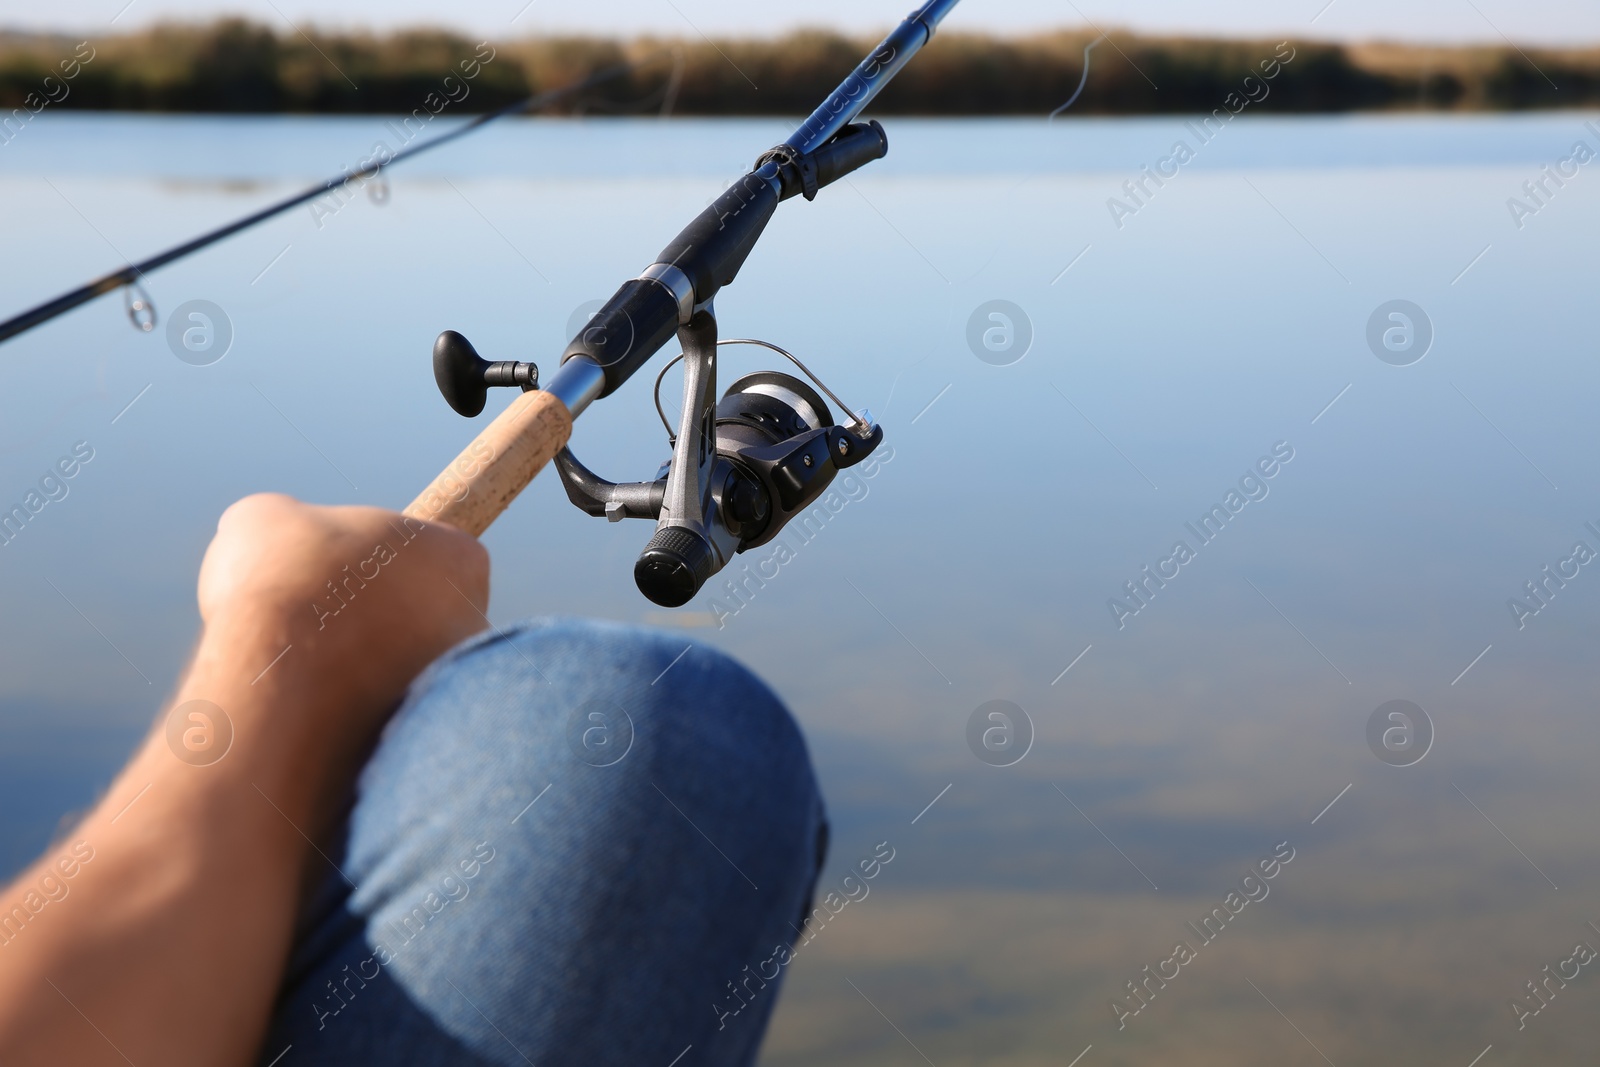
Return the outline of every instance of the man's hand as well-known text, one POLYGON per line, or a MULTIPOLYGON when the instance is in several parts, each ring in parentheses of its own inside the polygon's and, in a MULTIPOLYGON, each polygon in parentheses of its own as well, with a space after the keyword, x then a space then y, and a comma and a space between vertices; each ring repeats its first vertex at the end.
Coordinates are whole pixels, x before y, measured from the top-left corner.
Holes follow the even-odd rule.
MULTIPOLYGON (((280 495, 261 494, 243 499, 224 512, 201 566, 197 598, 205 628, 202 656, 237 664, 252 677, 274 662, 259 682, 281 692, 313 685, 323 706, 331 698, 340 708, 334 717, 279 724, 291 730, 313 729, 317 744, 358 757, 397 704, 407 685, 427 664, 456 643, 487 626, 489 556, 476 539, 449 526, 423 523, 375 507, 314 507, 280 495)), ((297 709, 286 706, 272 709, 275 718, 293 718, 297 709)))
POLYGON ((289 954, 301 884, 325 874, 328 861, 312 843, 326 840, 379 731, 418 672, 449 647, 487 625, 488 558, 479 543, 462 532, 373 508, 309 506, 280 495, 241 500, 224 514, 200 570, 199 602, 204 628, 193 660, 171 704, 104 798, 65 841, 0 893, 0 917, 21 909, 0 945, 0 1062, 7 1065, 155 1063, 212 1067, 253 1061, 289 954), (201 759, 172 742, 166 719, 192 700, 227 716, 227 747, 201 759), (39 886, 65 888, 45 901, 39 886))

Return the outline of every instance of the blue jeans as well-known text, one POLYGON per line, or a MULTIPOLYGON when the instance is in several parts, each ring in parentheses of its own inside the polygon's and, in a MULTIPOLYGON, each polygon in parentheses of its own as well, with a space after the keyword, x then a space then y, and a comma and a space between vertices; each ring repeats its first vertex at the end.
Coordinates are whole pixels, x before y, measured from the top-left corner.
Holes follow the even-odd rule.
POLYGON ((808 754, 795 721, 764 683, 722 654, 673 635, 591 621, 539 620, 474 638, 448 653, 418 678, 364 770, 342 840, 324 848, 328 862, 305 908, 272 1028, 258 1062, 263 1065, 457 1065, 741 1065, 753 1063, 826 849, 826 821, 808 754))

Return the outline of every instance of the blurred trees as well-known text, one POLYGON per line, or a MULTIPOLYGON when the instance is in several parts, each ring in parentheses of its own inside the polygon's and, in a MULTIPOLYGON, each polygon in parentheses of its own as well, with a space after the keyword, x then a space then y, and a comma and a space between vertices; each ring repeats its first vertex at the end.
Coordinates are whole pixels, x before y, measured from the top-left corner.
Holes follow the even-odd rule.
MULTIPOLYGON (((88 109, 214 112, 407 113, 417 108, 480 50, 478 42, 444 30, 411 30, 384 35, 326 33, 309 27, 289 33, 231 18, 208 25, 172 24, 90 42, 96 51, 57 106, 88 109)), ((712 115, 801 114, 816 106, 875 42, 812 29, 777 38, 693 40, 545 38, 500 42, 454 111, 484 111, 630 61, 636 68, 552 109, 563 114, 653 112, 670 100, 674 113, 712 115)), ((1296 41, 1297 55, 1274 82, 1261 110, 1319 112, 1389 108, 1483 110, 1592 106, 1600 102, 1600 50, 1529 50, 1526 56, 1509 47, 1439 48, 1382 44, 1346 46, 1296 41)), ((1019 38, 949 33, 940 36, 873 105, 878 114, 981 115, 1045 115, 1076 90, 1090 33, 1063 31, 1019 38)), ((1276 43, 1149 37, 1117 32, 1094 50, 1086 89, 1072 114, 1149 114, 1211 111, 1276 49, 1276 43)), ((75 38, 0 33, 0 109, 19 108, 78 46, 75 38)))

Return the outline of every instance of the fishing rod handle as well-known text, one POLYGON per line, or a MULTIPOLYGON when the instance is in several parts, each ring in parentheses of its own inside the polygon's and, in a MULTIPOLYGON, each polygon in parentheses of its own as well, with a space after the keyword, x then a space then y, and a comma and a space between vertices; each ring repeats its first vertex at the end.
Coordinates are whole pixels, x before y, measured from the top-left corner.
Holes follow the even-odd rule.
POLYGON ((574 420, 598 394, 604 383, 604 370, 586 358, 569 359, 551 378, 545 389, 523 392, 466 447, 403 512, 408 517, 448 524, 479 537, 566 444, 571 435, 574 420))
POLYGON ((521 394, 403 511, 406 516, 426 521, 445 523, 480 537, 511 502, 566 443, 572 431, 572 417, 563 404, 551 394, 532 390, 521 394))

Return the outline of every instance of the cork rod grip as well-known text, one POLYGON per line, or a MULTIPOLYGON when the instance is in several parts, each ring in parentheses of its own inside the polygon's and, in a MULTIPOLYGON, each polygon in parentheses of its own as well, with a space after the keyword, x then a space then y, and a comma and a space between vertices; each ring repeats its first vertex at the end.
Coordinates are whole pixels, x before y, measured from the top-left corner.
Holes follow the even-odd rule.
POLYGON ((407 517, 446 523, 479 537, 568 441, 574 421, 560 398, 543 391, 524 392, 473 441, 403 512, 407 517))

